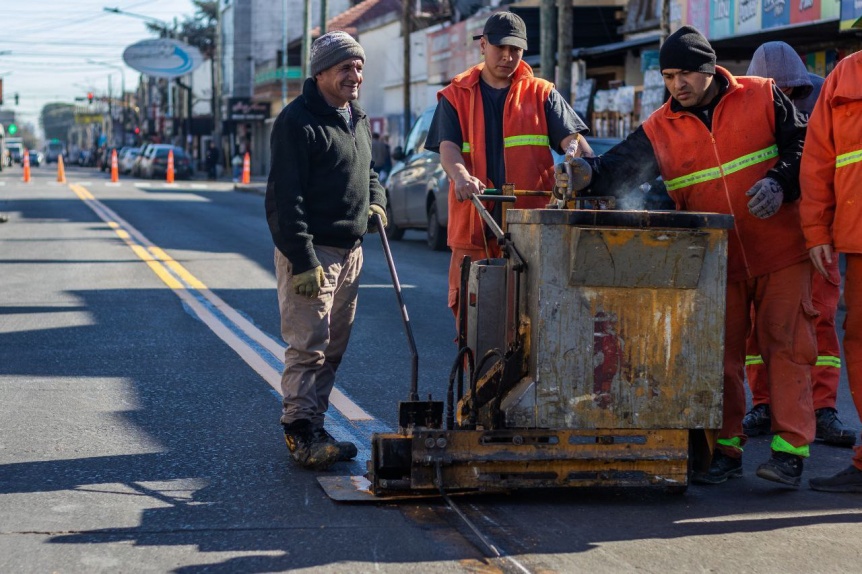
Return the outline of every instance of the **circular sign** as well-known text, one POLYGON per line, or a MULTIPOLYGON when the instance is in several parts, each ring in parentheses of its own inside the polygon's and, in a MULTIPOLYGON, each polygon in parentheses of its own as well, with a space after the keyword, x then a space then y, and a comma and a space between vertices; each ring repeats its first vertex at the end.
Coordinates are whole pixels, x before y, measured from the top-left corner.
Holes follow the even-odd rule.
POLYGON ((172 78, 188 74, 202 64, 203 58, 200 52, 197 48, 173 39, 151 39, 138 42, 126 48, 123 53, 123 60, 130 67, 149 76, 161 78, 172 78))

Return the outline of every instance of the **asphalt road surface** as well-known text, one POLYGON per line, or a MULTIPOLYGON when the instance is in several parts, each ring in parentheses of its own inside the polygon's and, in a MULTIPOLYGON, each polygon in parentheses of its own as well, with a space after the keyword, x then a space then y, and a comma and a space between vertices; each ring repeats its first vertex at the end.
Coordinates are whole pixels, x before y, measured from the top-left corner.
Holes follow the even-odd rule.
MULTIPOLYGON (((787 490, 755 477, 754 469, 769 456, 769 437, 752 439, 745 451, 745 477, 714 487, 691 486, 682 496, 644 489, 558 490, 457 498, 460 514, 439 499, 366 505, 333 503, 318 485, 317 474, 291 464, 278 421, 281 407, 277 390, 282 357, 271 246, 260 193, 238 192, 228 183, 195 181, 170 184, 123 179, 116 185, 95 169, 67 168, 67 184, 57 183, 53 168, 33 168, 33 181, 24 184, 19 166, 0 172, 0 210, 9 220, 0 224, 0 572, 452 572, 859 572, 857 549, 862 531, 862 496, 787 490)), ((357 441, 361 453, 355 462, 337 464, 331 475, 363 474, 371 432, 395 429, 397 401, 407 399, 410 365, 404 330, 378 237, 367 236, 358 315, 327 425, 337 437, 357 441)), ((410 232, 392 247, 420 354, 420 395, 442 399, 455 349, 453 320, 445 305, 448 254, 428 251, 421 233, 410 232)), ((833 473, 849 464, 850 450, 817 444, 806 464, 805 477, 833 473)), ((860 428, 843 380, 838 410, 846 423, 860 428)))

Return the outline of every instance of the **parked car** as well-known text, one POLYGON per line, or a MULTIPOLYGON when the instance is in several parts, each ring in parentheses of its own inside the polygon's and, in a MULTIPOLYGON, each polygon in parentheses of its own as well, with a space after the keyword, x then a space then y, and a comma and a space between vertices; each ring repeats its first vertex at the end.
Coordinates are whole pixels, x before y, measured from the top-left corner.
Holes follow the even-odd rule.
POLYGON ((38 167, 42 165, 45 161, 45 157, 43 153, 37 150, 28 150, 29 162, 31 167, 38 167))
MULTIPOLYGON (((447 236, 449 180, 440 163, 440 154, 426 150, 424 145, 436 106, 432 106, 423 111, 408 134, 404 153, 397 149, 393 153, 394 165, 387 181, 387 237, 396 240, 401 239, 406 229, 425 229, 428 246, 434 250, 446 250, 447 236)), ((587 137, 588 141, 596 154, 600 156, 622 140, 614 138, 597 138, 587 137)), ((554 152, 555 162, 562 161, 562 156, 554 152)))
POLYGON ((134 147, 129 148, 125 148, 118 156, 119 170, 122 174, 127 174, 131 173, 133 167, 136 159, 140 156, 140 148, 134 147))
POLYGON ((53 162, 57 162, 60 156, 65 156, 66 152, 65 144, 59 140, 53 139, 45 144, 44 149, 45 162, 49 164, 53 162))
POLYGON ((135 159, 130 173, 134 177, 143 177, 142 164, 146 155, 150 148, 156 144, 149 143, 142 145, 139 149, 139 154, 135 159))
POLYGON ((173 150, 174 160, 174 175, 176 179, 190 179, 192 175, 192 167, 190 158, 182 148, 166 144, 158 144, 151 147, 146 153, 144 158, 141 163, 142 177, 154 179, 165 178, 167 173, 168 160, 170 151, 173 150))

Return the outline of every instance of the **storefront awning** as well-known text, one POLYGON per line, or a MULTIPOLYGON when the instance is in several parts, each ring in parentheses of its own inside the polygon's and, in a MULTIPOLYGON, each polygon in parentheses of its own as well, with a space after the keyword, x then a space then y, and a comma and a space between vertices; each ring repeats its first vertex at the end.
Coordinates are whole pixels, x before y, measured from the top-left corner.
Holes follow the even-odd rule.
MULTIPOLYGON (((622 41, 594 46, 573 48, 571 53, 572 59, 588 59, 608 56, 625 52, 629 50, 653 44, 658 44, 660 40, 660 35, 656 34, 622 41)), ((540 63, 541 55, 532 55, 523 59, 532 66, 534 66, 540 63)))

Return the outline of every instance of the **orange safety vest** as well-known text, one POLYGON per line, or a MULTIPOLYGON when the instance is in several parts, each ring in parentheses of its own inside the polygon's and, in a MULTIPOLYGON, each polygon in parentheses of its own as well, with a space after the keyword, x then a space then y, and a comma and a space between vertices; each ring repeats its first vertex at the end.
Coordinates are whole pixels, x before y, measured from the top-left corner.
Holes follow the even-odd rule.
POLYGON ((680 210, 730 214, 734 216, 734 227, 728 236, 728 282, 734 282, 764 275, 807 259, 799 212, 799 200, 783 204, 777 213, 766 219, 760 219, 750 214, 747 205, 751 199, 745 193, 778 162, 779 152, 775 139, 775 116, 771 80, 752 77, 735 77, 718 65, 715 72, 729 79, 729 88, 714 109, 711 134, 702 121, 690 112, 672 110, 668 101, 644 122, 643 128, 653 147, 660 170, 669 194, 680 210))
POLYGON ((862 204, 859 200, 859 188, 862 181, 862 53, 857 52, 841 60, 827 78, 809 121, 801 168, 800 180, 802 189, 801 211, 805 235, 809 248, 830 243, 839 252, 862 253, 862 204))
MULTIPOLYGON (((499 187, 506 183, 514 183, 516 189, 550 191, 554 184, 553 156, 550 151, 545 105, 553 86, 550 82, 533 76, 531 67, 521 60, 513 76, 513 80, 504 106, 503 123, 505 182, 490 182, 487 175, 484 113, 479 81, 484 64, 479 64, 456 76, 450 85, 438 92, 438 100, 444 96, 457 112, 463 140, 462 153, 467 171, 490 187, 499 187)), ((453 248, 472 249, 484 247, 483 223, 471 201, 455 201, 454 182, 450 181, 448 209, 448 245, 453 248)), ((550 198, 539 196, 520 196, 513 207, 518 209, 541 208, 548 204, 550 198)))

